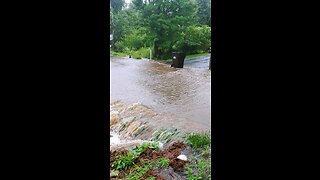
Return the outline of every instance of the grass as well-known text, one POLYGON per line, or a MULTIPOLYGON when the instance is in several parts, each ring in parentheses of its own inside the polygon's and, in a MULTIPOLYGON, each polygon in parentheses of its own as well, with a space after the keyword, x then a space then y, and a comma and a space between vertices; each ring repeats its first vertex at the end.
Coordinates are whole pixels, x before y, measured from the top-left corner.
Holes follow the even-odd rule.
POLYGON ((211 179, 211 164, 210 160, 211 152, 211 141, 210 137, 208 133, 194 133, 187 135, 185 139, 187 143, 191 146, 195 155, 194 157, 190 158, 190 160, 193 159, 190 163, 186 168, 187 179, 190 180, 196 180, 211 179))
MULTIPOLYGON (((152 143, 143 143, 142 145, 129 149, 128 153, 125 155, 119 156, 115 161, 112 166, 114 169, 119 170, 125 170, 131 168, 129 173, 126 177, 126 179, 131 180, 140 180, 149 170, 158 169, 169 167, 170 161, 169 159, 165 158, 159 158, 151 160, 145 159, 147 160, 141 160, 139 164, 134 164, 135 161, 141 153, 148 149, 159 149, 158 144, 159 143, 156 142, 152 143)), ((149 177, 146 179, 152 180, 156 179, 155 178, 155 177, 149 177)))
POLYGON ((110 50, 110 53, 113 55, 121 57, 125 57, 128 55, 126 53, 118 52, 117 52, 110 50))
POLYGON ((196 180, 211 179, 211 165, 210 161, 209 161, 202 159, 198 161, 197 165, 193 168, 189 165, 186 169, 187 169, 186 173, 187 175, 187 179, 190 180, 196 180))
POLYGON ((211 142, 211 140, 208 134, 207 133, 203 133, 201 134, 192 134, 188 135, 186 139, 187 143, 191 145, 192 148, 199 149, 204 149, 209 146, 210 146, 211 142))
POLYGON ((129 150, 126 155, 117 157, 117 158, 113 164, 112 163, 112 167, 116 169, 117 170, 122 170, 127 169, 133 165, 134 165, 134 162, 141 153, 145 151, 145 150, 149 148, 152 149, 158 149, 158 143, 144 143, 140 146, 136 146, 136 147, 129 150))
MULTIPOLYGON (((138 165, 133 168, 130 172, 126 178, 126 179, 131 180, 140 180, 149 170, 158 169, 169 167, 169 159, 165 158, 157 158, 159 159, 147 160, 142 161, 141 165, 138 165)), ((152 180, 156 178, 152 176, 150 177, 149 177, 146 179, 152 180)))

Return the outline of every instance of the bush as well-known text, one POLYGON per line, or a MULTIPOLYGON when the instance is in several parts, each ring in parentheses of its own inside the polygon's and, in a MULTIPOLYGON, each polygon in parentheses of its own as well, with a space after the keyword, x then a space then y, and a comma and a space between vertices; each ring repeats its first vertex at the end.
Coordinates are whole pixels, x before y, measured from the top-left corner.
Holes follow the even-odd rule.
POLYGON ((132 55, 133 58, 137 59, 146 58, 150 58, 150 52, 149 48, 140 48, 140 49, 136 51, 132 51, 131 55, 132 55))
POLYGON ((114 50, 118 52, 125 52, 126 47, 124 42, 122 41, 117 41, 114 46, 114 50))

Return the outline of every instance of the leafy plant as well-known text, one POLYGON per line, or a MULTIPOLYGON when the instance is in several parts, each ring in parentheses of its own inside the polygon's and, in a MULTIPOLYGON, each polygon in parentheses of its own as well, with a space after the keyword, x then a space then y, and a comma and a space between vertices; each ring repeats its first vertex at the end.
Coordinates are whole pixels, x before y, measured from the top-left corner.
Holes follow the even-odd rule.
POLYGON ((152 149, 157 149, 158 147, 158 143, 156 142, 152 143, 144 143, 140 146, 136 146, 135 148, 129 149, 128 153, 124 156, 119 156, 113 164, 113 167, 118 170, 128 169, 130 167, 134 164, 134 162, 139 155, 147 149, 149 148, 152 149))
POLYGON ((121 156, 117 158, 115 162, 113 163, 113 167, 115 167, 115 169, 120 170, 126 169, 130 167, 134 164, 135 159, 137 158, 137 154, 135 154, 129 151, 125 156, 121 156))

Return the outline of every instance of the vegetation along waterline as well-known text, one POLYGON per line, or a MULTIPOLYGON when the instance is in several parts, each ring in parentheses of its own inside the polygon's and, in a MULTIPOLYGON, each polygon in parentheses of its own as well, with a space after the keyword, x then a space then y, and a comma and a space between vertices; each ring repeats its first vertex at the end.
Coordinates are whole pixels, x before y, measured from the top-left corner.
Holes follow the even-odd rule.
POLYGON ((112 142, 110 148, 110 178, 115 179, 130 179, 134 180, 143 179, 167 179, 171 177, 175 179, 210 179, 211 173, 211 147, 210 130, 206 129, 191 122, 185 121, 178 121, 173 117, 163 113, 156 112, 138 103, 132 104, 125 104, 118 101, 112 101, 110 109, 110 124, 111 138, 112 142))

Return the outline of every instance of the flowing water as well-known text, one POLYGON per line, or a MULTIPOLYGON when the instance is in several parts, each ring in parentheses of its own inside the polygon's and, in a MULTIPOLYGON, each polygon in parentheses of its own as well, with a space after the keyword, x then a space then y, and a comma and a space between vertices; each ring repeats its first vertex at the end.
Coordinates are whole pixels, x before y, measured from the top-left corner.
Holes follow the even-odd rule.
POLYGON ((188 67, 180 69, 171 68, 170 65, 154 61, 144 60, 136 60, 127 58, 111 57, 110 56, 111 86, 110 96, 111 100, 119 100, 125 103, 140 103, 157 112, 164 113, 173 117, 178 117, 202 126, 207 127, 211 127, 211 71, 205 68, 194 68, 188 67))

